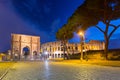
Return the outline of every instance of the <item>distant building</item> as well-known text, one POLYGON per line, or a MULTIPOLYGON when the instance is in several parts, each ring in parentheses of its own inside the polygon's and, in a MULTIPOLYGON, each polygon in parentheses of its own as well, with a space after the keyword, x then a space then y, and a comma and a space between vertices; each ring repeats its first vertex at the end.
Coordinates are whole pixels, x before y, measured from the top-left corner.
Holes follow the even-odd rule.
MULTIPOLYGON (((0 55, 0 61, 9 61, 11 59, 11 55, 8 54, 8 52, 1 52, 0 55)), ((10 50, 9 49, 9 51, 10 51, 10 50)))
MULTIPOLYGON (((45 43, 41 45, 41 50, 42 54, 47 56, 47 58, 62 58, 63 56, 63 47, 61 42, 59 41, 55 41, 57 42, 51 42, 45 43)), ((103 50, 104 48, 104 42, 96 41, 97 40, 92 40, 87 43, 84 43, 84 46, 83 51, 94 50, 103 50)), ((65 51, 65 54, 69 53, 70 54, 76 54, 81 52, 81 44, 77 43, 78 44, 72 43, 68 43, 66 44, 67 48, 65 51)))
POLYGON ((25 35, 21 34, 11 34, 11 40, 12 38, 11 43, 11 54, 13 59, 21 60, 22 59, 29 59, 27 60, 35 59, 33 58, 37 55, 39 55, 40 47, 40 37, 38 36, 25 35))
POLYGON ((2 53, 0 53, 0 61, 5 61, 6 59, 6 54, 2 53))
POLYGON ((105 43, 103 42, 101 42, 97 40, 91 40, 87 43, 85 43, 85 49, 88 50, 103 50, 105 47, 105 43))

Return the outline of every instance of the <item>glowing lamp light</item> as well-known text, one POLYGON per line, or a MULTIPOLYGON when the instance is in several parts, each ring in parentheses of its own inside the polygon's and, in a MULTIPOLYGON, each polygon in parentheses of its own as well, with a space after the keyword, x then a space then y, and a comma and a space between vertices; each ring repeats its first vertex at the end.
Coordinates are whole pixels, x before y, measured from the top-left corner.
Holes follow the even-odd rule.
POLYGON ((82 36, 84 35, 83 32, 79 32, 78 34, 82 36))
POLYGON ((45 54, 47 55, 48 53, 46 50, 45 54))
POLYGON ((84 53, 86 50, 83 50, 84 53))

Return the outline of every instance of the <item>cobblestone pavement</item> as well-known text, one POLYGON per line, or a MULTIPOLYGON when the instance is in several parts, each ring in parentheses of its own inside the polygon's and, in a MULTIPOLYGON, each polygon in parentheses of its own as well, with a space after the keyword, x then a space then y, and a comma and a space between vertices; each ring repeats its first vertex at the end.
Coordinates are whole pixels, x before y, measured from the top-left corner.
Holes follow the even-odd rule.
POLYGON ((13 68, 11 68, 7 75, 2 79, 4 80, 120 80, 120 67, 113 67, 101 66, 85 64, 76 64, 57 62, 50 62, 44 61, 46 62, 19 62, 15 64, 13 68))

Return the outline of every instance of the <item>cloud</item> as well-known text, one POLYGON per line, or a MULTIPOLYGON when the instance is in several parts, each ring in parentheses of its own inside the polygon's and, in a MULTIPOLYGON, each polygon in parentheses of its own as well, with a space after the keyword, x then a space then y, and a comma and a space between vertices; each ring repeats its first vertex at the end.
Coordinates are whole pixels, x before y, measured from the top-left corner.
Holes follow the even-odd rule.
POLYGON ((4 4, 2 3, 7 3, 11 0, 0 0, 0 3, 4 4))
POLYGON ((61 23, 60 18, 56 19, 52 22, 52 23, 50 27, 51 27, 51 32, 53 32, 53 33, 57 31, 60 27, 60 21, 61 23))
POLYGON ((21 19, 20 16, 17 15, 14 11, 10 2, 9 3, 10 0, 6 3, 0 3, 0 12, 1 10, 0 15, 0 39, 1 37, 0 44, 0 51, 7 51, 5 50, 10 49, 11 39, 11 33, 15 33, 26 34, 31 34, 35 33, 35 31, 31 29, 30 30, 30 25, 26 24, 26 22, 21 19))
POLYGON ((51 29, 50 30, 50 34, 49 35, 51 36, 51 40, 54 39, 55 40, 56 35, 55 35, 58 30, 60 27, 60 22, 61 22, 60 18, 56 19, 52 22, 52 23, 50 27, 51 29))

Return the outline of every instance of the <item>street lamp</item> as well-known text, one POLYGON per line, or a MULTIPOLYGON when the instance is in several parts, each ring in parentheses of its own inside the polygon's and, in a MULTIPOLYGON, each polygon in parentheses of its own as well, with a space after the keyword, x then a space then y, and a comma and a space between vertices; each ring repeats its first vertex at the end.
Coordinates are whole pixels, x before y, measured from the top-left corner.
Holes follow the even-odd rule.
POLYGON ((81 54, 80 59, 82 62, 83 58, 83 53, 84 41, 84 33, 82 32, 77 33, 80 35, 81 40, 80 44, 81 42, 81 54))

